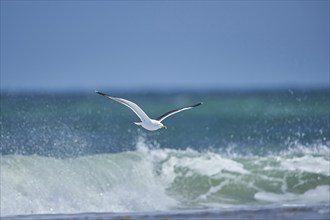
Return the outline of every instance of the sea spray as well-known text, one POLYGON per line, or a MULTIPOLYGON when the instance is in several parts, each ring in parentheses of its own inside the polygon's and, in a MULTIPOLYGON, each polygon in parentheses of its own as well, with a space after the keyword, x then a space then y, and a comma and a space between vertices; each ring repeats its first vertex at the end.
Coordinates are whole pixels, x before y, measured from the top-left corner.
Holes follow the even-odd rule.
MULTIPOLYGON (((6 216, 11 215, 47 213, 126 212, 189 210, 234 207, 239 209, 243 207, 250 210, 257 206, 266 206, 301 205, 311 207, 319 205, 329 205, 329 166, 330 162, 329 117, 329 104, 328 91, 296 92, 288 95, 284 92, 188 94, 186 99, 191 103, 195 98, 204 102, 203 108, 168 118, 166 122, 168 129, 157 132, 145 132, 131 123, 137 119, 133 112, 122 110, 122 106, 108 105, 93 96, 52 95, 11 95, 1 94, 1 116, 0 120, 1 148, 1 215, 6 216)), ((135 100, 145 108, 150 110, 150 117, 162 114, 166 108, 175 108, 178 103, 171 102, 177 95, 141 95, 133 95, 135 100)))

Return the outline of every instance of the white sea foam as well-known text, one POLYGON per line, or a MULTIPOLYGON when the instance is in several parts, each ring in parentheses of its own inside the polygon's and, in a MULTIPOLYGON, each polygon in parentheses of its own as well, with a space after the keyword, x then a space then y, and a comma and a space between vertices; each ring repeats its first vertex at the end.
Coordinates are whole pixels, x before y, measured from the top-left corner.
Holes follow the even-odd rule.
POLYGON ((302 194, 286 193, 280 194, 268 192, 259 192, 254 195, 255 199, 268 202, 285 204, 288 203, 312 204, 323 203, 329 203, 330 195, 330 186, 328 185, 320 185, 322 186, 318 186, 314 189, 309 190, 302 194))
POLYGON ((36 156, 3 156, 1 163, 2 170, 1 177, 1 215, 10 215, 40 213, 64 213, 93 212, 117 212, 161 210, 167 210, 176 205, 176 201, 170 197, 165 192, 166 186, 157 178, 155 178, 152 167, 148 158, 142 158, 132 152, 127 154, 111 155, 99 155, 67 160, 40 157, 36 156))
POLYGON ((178 168, 181 167, 189 169, 201 175, 211 176, 220 175, 223 171, 227 171, 244 174, 249 173, 249 171, 245 170, 243 167, 243 165, 230 159, 223 158, 219 155, 211 153, 201 155, 197 157, 188 158, 190 157, 182 158, 174 158, 176 157, 171 158, 168 162, 170 167, 174 168, 178 168))
POLYGON ((330 161, 322 157, 317 157, 310 155, 305 155, 307 156, 285 159, 281 159, 281 165, 283 169, 292 171, 294 170, 298 170, 304 172, 315 173, 319 173, 328 176, 330 176, 330 161))
POLYGON ((113 212, 152 211, 201 207, 218 205, 226 207, 236 204, 254 204, 257 200, 261 203, 320 203, 328 201, 326 196, 329 195, 329 174, 327 170, 329 166, 329 158, 310 154, 303 156, 280 156, 251 157, 223 155, 219 153, 209 152, 199 152, 191 149, 181 150, 152 147, 145 143, 144 139, 140 138, 137 142, 137 150, 113 154, 105 154, 66 159, 58 159, 49 157, 8 155, 1 157, 1 215, 11 215, 40 213, 113 212), (309 174, 313 174, 312 180, 309 174), (297 191, 302 193, 291 193, 297 191))

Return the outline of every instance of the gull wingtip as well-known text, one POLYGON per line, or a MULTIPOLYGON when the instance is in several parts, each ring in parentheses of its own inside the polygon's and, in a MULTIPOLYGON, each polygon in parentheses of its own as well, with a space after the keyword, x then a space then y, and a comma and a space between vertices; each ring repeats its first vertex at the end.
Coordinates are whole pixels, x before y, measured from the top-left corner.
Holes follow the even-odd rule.
POLYGON ((203 102, 199 102, 201 103, 198 103, 192 106, 195 107, 196 107, 200 105, 203 105, 203 102))
POLYGON ((96 93, 103 96, 107 96, 107 94, 100 92, 96 90, 95 89, 95 93, 96 93))

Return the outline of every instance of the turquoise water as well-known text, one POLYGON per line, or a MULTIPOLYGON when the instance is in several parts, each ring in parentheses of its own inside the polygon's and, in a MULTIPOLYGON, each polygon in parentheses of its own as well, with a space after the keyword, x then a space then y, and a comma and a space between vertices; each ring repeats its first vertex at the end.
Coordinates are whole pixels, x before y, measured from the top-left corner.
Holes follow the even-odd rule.
POLYGON ((1 216, 37 214, 101 212, 146 212, 184 210, 203 210, 242 207, 296 205, 308 206, 329 204, 330 181, 329 120, 329 90, 297 91, 285 91, 224 92, 127 93, 119 93, 113 94, 133 101, 139 104, 149 116, 155 118, 170 110, 203 101, 203 105, 170 117, 163 122, 169 128, 151 132, 144 130, 134 124, 138 119, 130 109, 91 92, 87 94, 1 94, 1 216))

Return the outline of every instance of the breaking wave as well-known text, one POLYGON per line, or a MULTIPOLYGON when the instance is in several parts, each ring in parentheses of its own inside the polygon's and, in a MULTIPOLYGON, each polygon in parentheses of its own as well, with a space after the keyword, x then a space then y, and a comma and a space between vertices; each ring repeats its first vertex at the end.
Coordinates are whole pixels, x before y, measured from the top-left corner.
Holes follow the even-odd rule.
POLYGON ((180 150, 151 147, 141 137, 136 146, 136 150, 119 153, 107 154, 99 154, 73 158, 55 158, 32 155, 28 156, 14 155, 1 156, 1 212, 3 216, 9 215, 51 213, 108 212, 161 211, 168 210, 225 207, 238 205, 265 204, 329 204, 329 188, 330 172, 329 167, 330 155, 328 146, 320 145, 313 148, 298 147, 275 155, 255 156, 251 155, 247 156, 230 153, 211 152, 211 151, 200 152, 192 149, 180 150))

